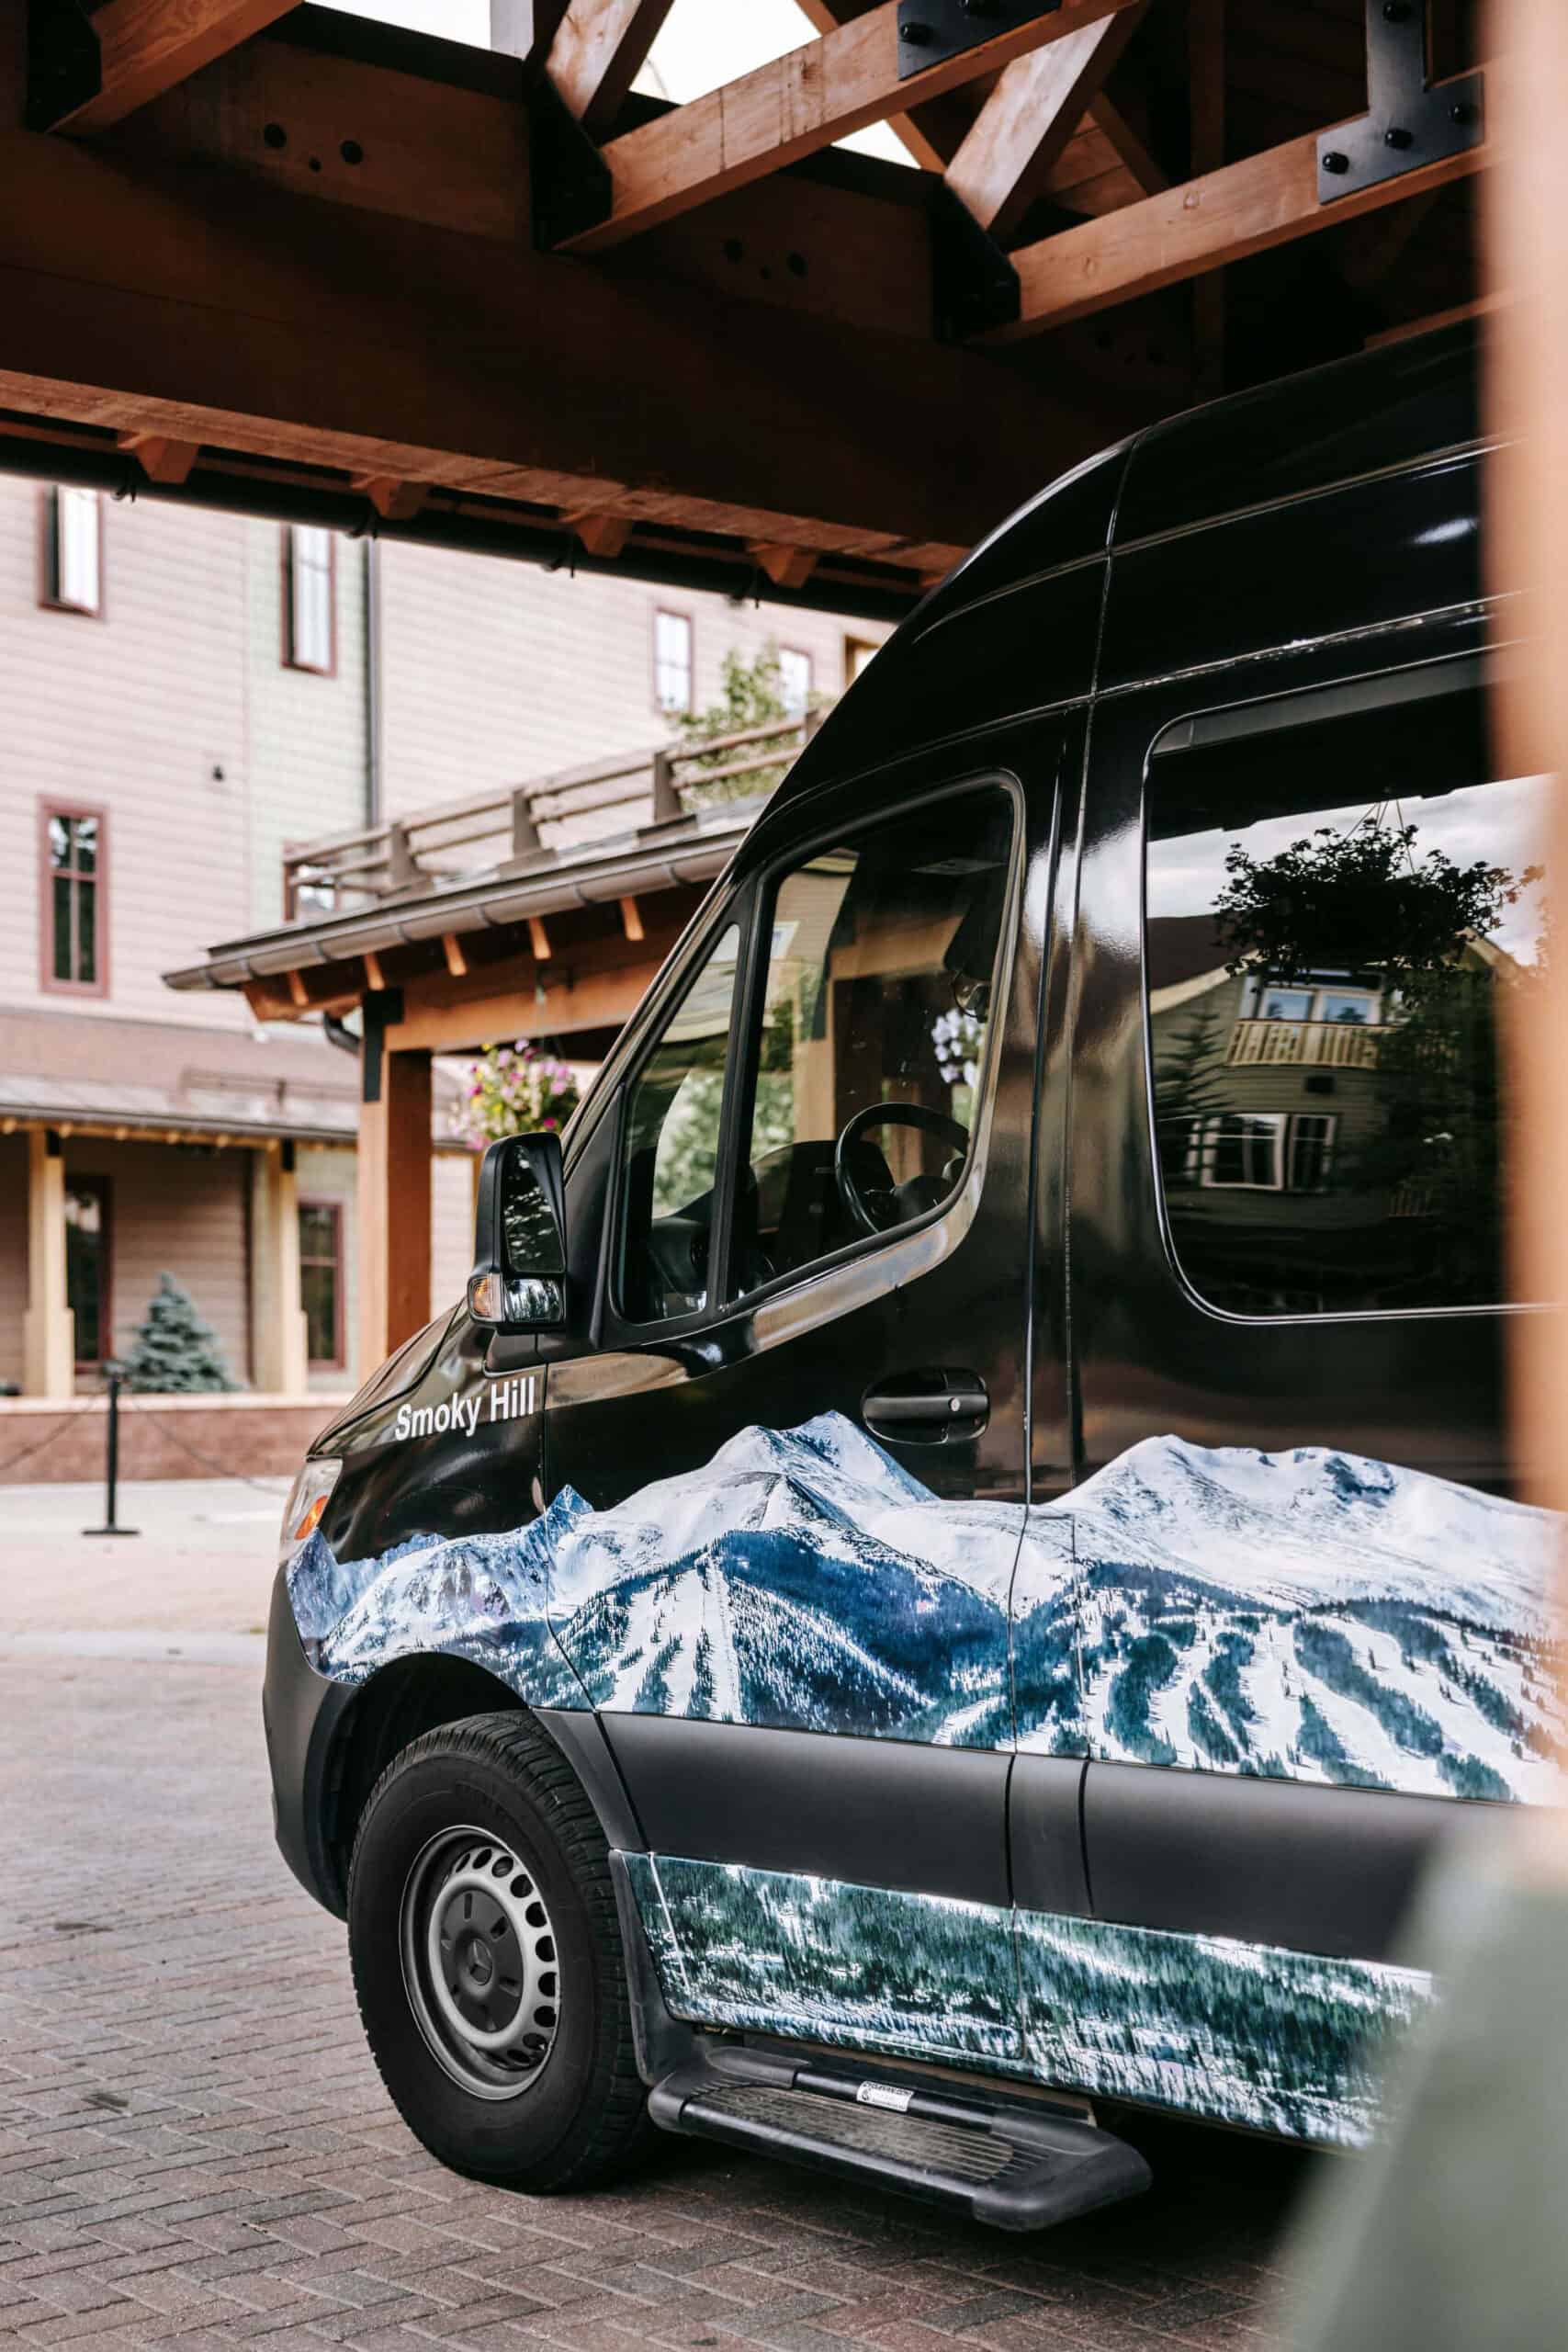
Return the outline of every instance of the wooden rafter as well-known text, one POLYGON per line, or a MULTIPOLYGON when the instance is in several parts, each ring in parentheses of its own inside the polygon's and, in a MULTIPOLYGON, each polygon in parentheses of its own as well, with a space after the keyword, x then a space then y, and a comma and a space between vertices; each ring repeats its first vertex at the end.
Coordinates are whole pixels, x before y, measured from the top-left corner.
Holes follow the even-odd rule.
MULTIPOLYGON (((1016 323, 993 332, 992 341, 1038 334, 1422 194, 1483 169, 1496 157, 1493 140, 1352 192, 1327 206, 1320 200, 1316 133, 1310 133, 1019 250, 1011 257, 1021 282, 1021 312, 1016 323)), ((1504 68, 1495 62, 1485 69, 1489 86, 1501 79, 1504 68)))
POLYGON ((565 242, 582 253, 605 249, 826 147, 856 130, 1000 68, 1035 50, 1061 42, 1084 28, 1142 5, 1142 0, 1066 0, 1059 9, 1015 25, 900 82, 897 30, 906 0, 882 0, 882 5, 775 61, 609 142, 602 152, 613 182, 609 216, 565 242))
POLYGON ((571 0, 550 44, 547 63, 549 77, 570 112, 592 132, 601 132, 613 124, 668 15, 673 0, 571 0))
MULTIPOLYGON (((957 150, 969 125, 960 101, 946 96, 927 101, 908 112, 895 112, 886 118, 887 126, 918 166, 928 171, 942 172, 957 150)), ((800 11, 818 33, 825 33, 866 13, 875 0, 795 0, 800 11)))
POLYGON ((287 14, 296 0, 107 0, 90 19, 100 52, 100 89, 56 122, 53 128, 82 134, 107 130, 287 14))
POLYGON ((1044 187, 1086 110, 1125 47, 1143 8, 1135 4, 1013 62, 1004 70, 946 170, 946 184, 981 226, 998 238, 1007 236, 1044 187))

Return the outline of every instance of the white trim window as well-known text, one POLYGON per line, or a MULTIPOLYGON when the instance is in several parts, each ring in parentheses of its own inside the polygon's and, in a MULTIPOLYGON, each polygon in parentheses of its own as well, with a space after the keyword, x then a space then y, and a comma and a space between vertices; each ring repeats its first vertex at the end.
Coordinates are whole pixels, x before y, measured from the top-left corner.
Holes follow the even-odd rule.
POLYGON ((665 714, 690 714, 694 707, 694 623, 690 615, 660 608, 655 611, 653 646, 655 704, 665 714))
POLYGON ((787 713, 794 718, 803 718, 809 708, 814 689, 814 672, 813 658, 809 651, 786 646, 779 649, 778 659, 781 696, 787 713))
POLYGON ((1196 1153, 1199 1182, 1204 1188, 1281 1191, 1284 1187, 1284 1152, 1287 1119, 1284 1114, 1254 1114, 1233 1112, 1210 1115, 1198 1123, 1196 1153))
POLYGON ((335 667, 334 561, 333 534, 321 526, 292 525, 288 529, 287 556, 288 602, 288 665, 329 676, 335 667))
POLYGON ((59 608, 93 616, 102 613, 102 514, 100 493, 89 488, 62 485, 52 490, 50 513, 49 601, 59 608))
POLYGON ((1301 982, 1278 982, 1254 978, 1247 982, 1240 1017, 1274 1022, 1320 1023, 1337 1025, 1377 1026, 1382 1023, 1382 992, 1367 985, 1310 974, 1301 982))
POLYGON ((1337 1126, 1337 1114, 1296 1114, 1290 1122, 1287 1183, 1292 1193, 1317 1193, 1326 1190, 1331 1170, 1337 1126))

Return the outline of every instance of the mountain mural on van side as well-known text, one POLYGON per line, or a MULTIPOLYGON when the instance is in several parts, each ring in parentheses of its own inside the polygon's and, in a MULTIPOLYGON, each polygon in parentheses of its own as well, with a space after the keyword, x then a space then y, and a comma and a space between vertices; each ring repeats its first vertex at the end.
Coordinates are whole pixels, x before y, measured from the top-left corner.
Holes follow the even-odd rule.
MULTIPOLYGON (((1557 1678, 1562 1652, 1546 1609, 1562 1535, 1558 1516, 1380 1461, 1313 1446, 1269 1453, 1238 1448, 1206 1449, 1165 1436, 1140 1442, 1049 1509, 1071 1513, 1084 1706, 1093 1753, 1122 1760, 1493 1800, 1559 1801, 1565 1726, 1557 1678)), ((1055 1718, 1032 1696, 1027 1669, 1034 1614, 1026 1550, 1014 1595, 1021 1747, 1052 1746, 1055 1718)), ((1050 1583, 1039 1605, 1054 1623, 1058 1590, 1050 1583)))
POLYGON ((513 1532, 408 1540, 381 1558, 339 1564, 318 1532, 290 1572, 296 1615, 323 1672, 357 1681, 393 1657, 433 1648, 472 1657, 532 1702, 934 1743, 1033 1750, 1476 1798, 1544 1801, 1557 1795, 1563 1723, 1545 1601, 1561 1531, 1555 1516, 1404 1468, 1328 1449, 1204 1449, 1171 1436, 1145 1440, 1055 1504, 1033 1509, 938 1499, 849 1420, 829 1413, 791 1430, 743 1430, 701 1470, 654 1483, 603 1512, 566 1488, 537 1521, 513 1532))
POLYGON ((1393 1966, 983 1905, 679 1858, 626 1855, 626 1863, 665 1998, 672 2012, 693 2021, 814 2040, 867 2052, 946 2060, 1092 2095, 1165 2106, 1229 2123, 1330 2144, 1361 2145, 1377 2125, 1380 2078, 1391 2045, 1431 1998, 1427 1973, 1393 1966))

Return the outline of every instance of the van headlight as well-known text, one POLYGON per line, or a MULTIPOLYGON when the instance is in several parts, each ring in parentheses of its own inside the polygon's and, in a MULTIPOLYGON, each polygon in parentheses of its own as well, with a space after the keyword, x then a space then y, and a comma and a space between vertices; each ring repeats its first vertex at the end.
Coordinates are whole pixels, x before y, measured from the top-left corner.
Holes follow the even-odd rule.
POLYGON ((341 1461, 330 1458, 309 1459, 298 1475, 285 1507, 279 1538, 278 1566, 288 1567, 300 1553, 320 1522, 341 1470, 341 1461))

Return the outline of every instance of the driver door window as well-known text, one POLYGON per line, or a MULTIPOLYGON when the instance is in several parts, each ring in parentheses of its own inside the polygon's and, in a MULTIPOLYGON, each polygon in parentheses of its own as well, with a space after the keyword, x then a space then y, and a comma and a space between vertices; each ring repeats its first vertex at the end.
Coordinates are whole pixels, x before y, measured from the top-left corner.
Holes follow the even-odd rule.
POLYGON ((869 1233, 890 1229, 937 1207, 957 1187, 968 1161, 1005 907, 1013 818, 1008 795, 997 788, 962 793, 818 851, 783 876, 775 888, 761 1025, 761 1051, 736 1223, 735 1288, 741 1295, 805 1267, 869 1233))
POLYGON ((721 933, 631 1089, 623 1136, 622 1204, 617 1290, 621 1311, 630 1322, 658 1322, 697 1312, 705 1305, 728 1052, 734 1014, 741 931, 733 923, 721 933))

